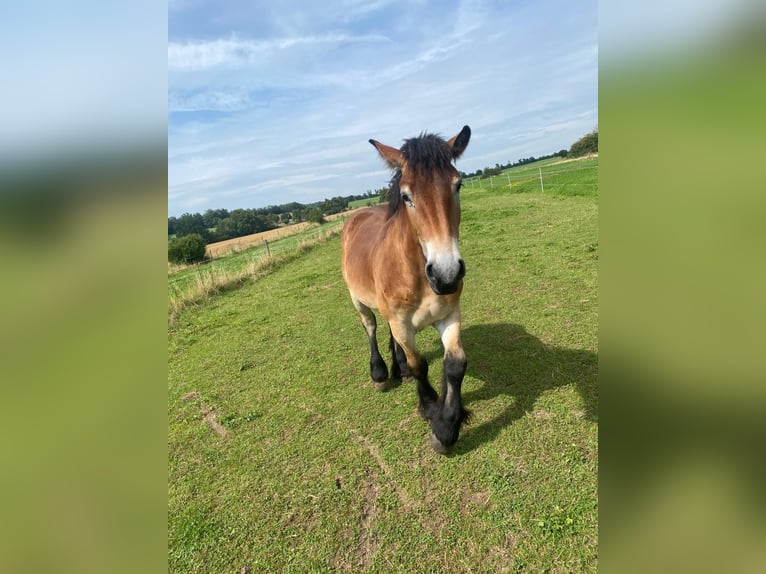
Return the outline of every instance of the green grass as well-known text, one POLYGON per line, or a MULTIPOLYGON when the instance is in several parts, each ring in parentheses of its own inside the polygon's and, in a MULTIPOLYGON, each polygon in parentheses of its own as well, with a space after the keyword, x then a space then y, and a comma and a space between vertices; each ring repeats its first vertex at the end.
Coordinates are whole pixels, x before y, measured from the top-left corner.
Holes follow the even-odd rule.
POLYGON ((545 193, 559 195, 597 195, 598 185, 598 157, 561 163, 560 158, 550 158, 522 166, 504 170, 501 175, 493 177, 491 185, 489 179, 481 180, 471 177, 466 183, 467 187, 481 185, 497 190, 502 189, 510 190, 515 193, 541 192, 540 172, 542 172, 544 189, 545 193))
POLYGON ((376 195, 376 197, 354 200, 349 202, 349 208, 351 209, 360 207, 364 207, 370 205, 376 205, 379 203, 379 199, 376 195))
POLYGON ((179 296, 192 287, 198 279, 202 279, 206 276, 229 273, 243 269, 248 265, 261 260, 269 256, 278 256, 295 250, 303 242, 319 234, 325 233, 342 226, 343 220, 336 220, 320 226, 310 228, 289 236, 269 241, 269 253, 263 243, 240 251, 231 253, 204 263, 193 265, 171 274, 168 278, 168 290, 170 296, 179 296))
MULTIPOLYGON (((468 360, 463 399, 475 415, 448 458, 435 454, 428 445, 429 426, 415 414, 416 394, 411 381, 383 394, 374 390, 368 376, 368 343, 340 275, 340 240, 334 237, 262 278, 182 312, 169 334, 169 571, 177 572, 319 572, 594 572, 597 564, 597 216, 596 193, 575 196, 491 189, 486 185, 462 190, 461 251, 467 265, 463 303, 463 341, 468 360)), ((441 375, 441 345, 434 329, 417 335, 435 384, 441 375)), ((387 348, 387 328, 378 329, 381 347, 387 348)))

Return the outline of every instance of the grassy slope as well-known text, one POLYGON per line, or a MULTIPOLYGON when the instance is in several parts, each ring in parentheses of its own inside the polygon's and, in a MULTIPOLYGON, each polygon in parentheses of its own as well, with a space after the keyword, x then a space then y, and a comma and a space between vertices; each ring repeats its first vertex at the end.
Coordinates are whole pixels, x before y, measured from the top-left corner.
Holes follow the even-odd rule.
MULTIPOLYGON (((169 295, 179 293, 188 289, 199 276, 207 274, 225 273, 244 268, 250 263, 268 257, 265 244, 261 243, 242 250, 230 253, 202 264, 188 266, 168 275, 168 285, 169 295)), ((334 221, 321 226, 314 226, 289 236, 269 240, 269 251, 276 256, 293 250, 303 241, 314 236, 342 226, 342 221, 334 221)))
MULTIPOLYGON (((440 457, 428 447, 428 425, 414 414, 416 399, 412 382, 384 394, 374 391, 368 377, 367 343, 339 274, 339 239, 333 239, 255 283, 213 299, 208 305, 186 311, 169 335, 169 567, 172 572, 237 572, 246 565, 253 571, 395 571, 410 572, 595 571, 597 550, 597 396, 596 392, 597 314, 596 300, 597 212, 595 197, 519 194, 485 188, 464 188, 461 248, 468 267, 464 297, 463 340, 469 362, 463 395, 475 418, 456 444, 456 456, 440 457), (227 436, 221 436, 202 420, 204 413, 213 412, 227 436)), ((431 362, 432 381, 439 381, 441 348, 434 330, 419 334, 419 343, 431 362)), ((388 342, 386 328, 378 331, 382 347, 388 342)))

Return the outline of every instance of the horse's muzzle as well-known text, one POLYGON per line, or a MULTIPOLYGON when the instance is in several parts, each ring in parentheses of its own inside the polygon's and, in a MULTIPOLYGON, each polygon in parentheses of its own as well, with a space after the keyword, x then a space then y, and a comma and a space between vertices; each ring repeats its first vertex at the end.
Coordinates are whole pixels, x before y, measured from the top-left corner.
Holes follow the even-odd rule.
POLYGON ((430 444, 433 450, 438 453, 444 455, 449 454, 451 450, 451 446, 445 446, 436 436, 432 431, 430 438, 430 444))
POLYGON ((426 277, 432 290, 438 295, 446 295, 455 293, 460 286, 460 282, 465 275, 466 271, 465 263, 462 259, 458 259, 458 263, 457 270, 452 269, 445 271, 435 267, 433 263, 428 262, 425 269, 426 277))

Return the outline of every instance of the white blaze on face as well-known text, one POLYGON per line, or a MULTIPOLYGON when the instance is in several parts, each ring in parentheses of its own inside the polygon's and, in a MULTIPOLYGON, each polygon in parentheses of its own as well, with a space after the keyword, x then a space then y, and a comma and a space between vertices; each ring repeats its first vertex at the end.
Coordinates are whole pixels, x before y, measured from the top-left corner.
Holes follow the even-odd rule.
POLYGON ((451 283, 455 281, 461 270, 461 262, 462 260, 458 245, 457 238, 453 237, 446 242, 424 242, 422 245, 427 265, 431 265, 431 275, 438 277, 443 283, 451 283))
MULTIPOLYGON (((427 211, 418 214, 417 199, 407 184, 401 184, 400 189, 402 200, 420 226, 431 227, 430 232, 436 232, 437 238, 429 238, 419 237, 420 243, 426 262, 425 274, 434 291, 440 294, 454 293, 457 289, 459 281, 465 273, 465 268, 460 253, 457 240, 457 234, 439 237, 439 232, 448 235, 450 213, 445 215, 446 219, 441 221, 437 214, 432 214, 427 211)), ((458 194, 459 177, 454 177, 452 193, 458 194)), ((459 197, 453 198, 458 204, 449 208, 459 207, 459 197)))

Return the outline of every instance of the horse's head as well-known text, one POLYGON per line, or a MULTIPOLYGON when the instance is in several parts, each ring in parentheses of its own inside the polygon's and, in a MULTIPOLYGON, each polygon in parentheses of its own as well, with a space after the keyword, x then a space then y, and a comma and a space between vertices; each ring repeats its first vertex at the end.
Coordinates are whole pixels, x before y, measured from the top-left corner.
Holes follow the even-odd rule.
POLYGON ((432 290, 439 295, 455 293, 459 288, 465 272, 465 265, 458 248, 458 237, 460 218, 459 194, 461 183, 459 174, 452 162, 460 157, 469 143, 471 132, 469 126, 464 126, 460 133, 447 141, 433 134, 423 134, 419 137, 407 140, 399 150, 370 139, 370 141, 390 167, 396 170, 392 184, 389 209, 391 215, 404 209, 425 258, 425 275, 432 290))

